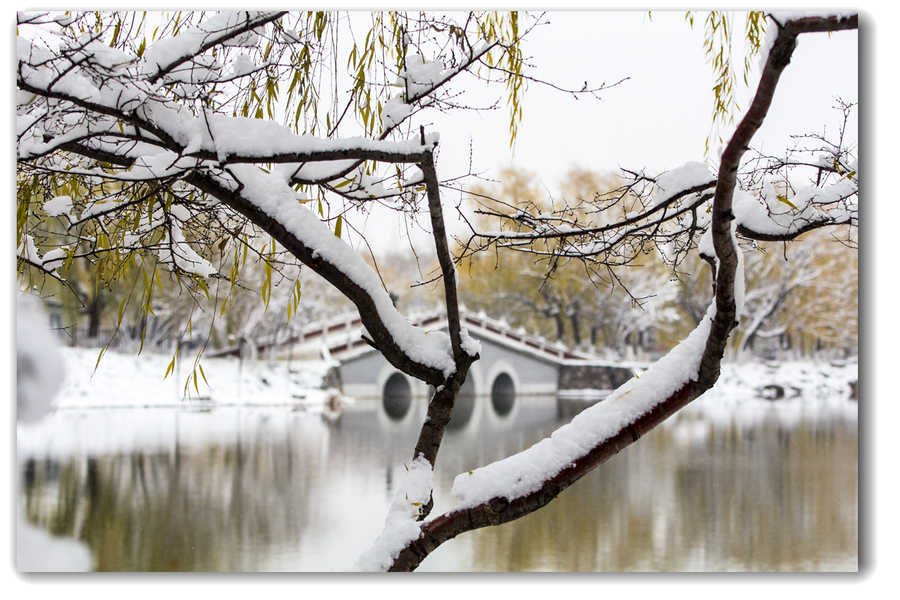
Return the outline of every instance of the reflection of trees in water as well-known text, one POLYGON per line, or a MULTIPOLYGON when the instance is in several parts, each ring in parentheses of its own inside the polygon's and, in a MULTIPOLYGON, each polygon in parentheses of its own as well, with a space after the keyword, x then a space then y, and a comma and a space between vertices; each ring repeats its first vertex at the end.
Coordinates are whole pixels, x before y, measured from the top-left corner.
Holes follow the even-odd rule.
POLYGON ((450 420, 446 428, 449 431, 454 431, 462 429, 470 422, 475 411, 476 399, 475 387, 471 375, 468 375, 460 389, 452 410, 450 420))
POLYGON ((857 435, 855 422, 838 421, 813 425, 805 422, 791 428, 768 422, 747 431, 730 426, 711 428, 705 439, 695 439, 686 447, 669 426, 652 431, 639 443, 607 462, 540 512, 504 526, 476 532, 472 539, 474 570, 664 571, 711 570, 779 571, 784 570, 823 570, 857 563, 857 435))
POLYGON ((312 460, 305 449, 292 443, 290 436, 273 442, 258 434, 249 440, 238 438, 234 444, 213 444, 199 449, 176 449, 172 452, 136 453, 70 459, 62 462, 29 461, 25 470, 31 474, 25 481, 26 512, 30 520, 59 534, 74 535, 88 543, 99 571, 248 571, 263 569, 268 547, 295 542, 307 515, 294 507, 302 506, 310 488, 309 471, 302 466, 312 460))
MULTIPOLYGON (((689 412, 680 415, 586 477, 543 510, 510 524, 479 531, 448 543, 471 549, 472 562, 459 565, 462 570, 738 570, 827 569, 833 557, 857 556, 857 423, 827 418, 811 421, 762 420, 750 426, 737 421, 713 425, 689 412)), ((304 545, 316 553, 338 553, 342 558, 327 569, 352 563, 344 547, 335 548, 336 523, 352 524, 360 499, 373 504, 389 502, 417 434, 417 412, 401 422, 377 419, 379 405, 349 409, 337 423, 327 423, 314 416, 288 412, 223 414, 218 418, 238 425, 209 441, 185 432, 181 442, 161 449, 26 463, 23 481, 27 517, 54 533, 79 537, 89 544, 99 569, 232 571, 267 569, 269 557, 304 545)), ((515 453, 547 436, 558 426, 555 399, 519 397, 513 420, 489 420, 490 400, 478 402, 468 425, 447 433, 445 453, 435 475, 435 502, 450 506, 449 491, 455 475, 515 453)), ((284 567, 304 569, 311 557, 293 554, 284 567)), ((192 416, 194 428, 215 418, 217 410, 207 416, 192 416)), ((134 427, 141 427, 143 413, 135 412, 134 427)))
MULTIPOLYGON (((294 552, 302 540, 317 553, 334 551, 328 542, 335 537, 335 524, 353 522, 359 501, 390 502, 418 433, 420 410, 399 421, 376 418, 381 406, 361 404, 334 422, 290 411, 261 414, 250 411, 181 414, 182 435, 161 449, 26 463, 23 488, 29 520, 60 534, 77 537, 89 544, 99 570, 178 570, 223 571, 263 569, 268 555, 294 552), (206 427, 219 432, 213 441, 205 441, 206 427)), ((448 492, 454 474, 517 452, 552 432, 555 423, 554 399, 546 398, 516 413, 516 421, 501 432, 487 432, 488 420, 470 415, 466 424, 448 434, 446 456, 438 475, 442 493, 448 492)), ((114 420, 115 427, 141 429, 153 414, 136 410, 130 419, 114 420)), ((336 569, 351 563, 355 557, 342 550, 340 562, 316 562, 336 569)), ((296 563, 278 563, 302 569, 305 563, 298 558, 296 563)), ((492 410, 482 401, 474 410, 492 410)))

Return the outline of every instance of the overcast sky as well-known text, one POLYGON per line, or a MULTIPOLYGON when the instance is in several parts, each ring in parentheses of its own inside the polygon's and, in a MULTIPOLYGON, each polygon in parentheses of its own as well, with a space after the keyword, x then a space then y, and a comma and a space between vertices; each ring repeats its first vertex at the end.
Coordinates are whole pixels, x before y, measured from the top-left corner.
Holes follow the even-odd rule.
MULTIPOLYGON (((603 93, 600 101, 589 98, 577 99, 546 87, 532 84, 527 92, 524 116, 514 161, 556 183, 573 164, 600 170, 621 166, 669 169, 702 157, 711 117, 713 76, 702 49, 702 14, 692 29, 685 21, 684 11, 664 12, 609 12, 561 11, 546 13, 551 25, 537 28, 526 48, 535 63, 534 76, 578 89, 586 79, 590 85, 628 78, 624 83, 603 93)), ((787 132, 802 133, 818 130, 837 116, 831 109, 836 95, 855 102, 858 98, 857 32, 803 36, 791 65, 783 77, 766 127, 758 134, 760 140, 784 146, 787 132)), ((511 160, 501 136, 507 121, 502 113, 497 135, 480 142, 494 147, 486 157, 511 160)), ((743 88, 743 98, 748 98, 751 90, 743 88)))

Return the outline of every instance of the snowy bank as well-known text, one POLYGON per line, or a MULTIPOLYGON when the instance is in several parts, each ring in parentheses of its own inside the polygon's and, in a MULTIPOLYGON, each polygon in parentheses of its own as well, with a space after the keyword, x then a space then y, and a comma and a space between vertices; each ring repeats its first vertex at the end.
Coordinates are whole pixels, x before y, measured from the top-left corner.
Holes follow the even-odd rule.
POLYGON ((703 432, 721 426, 737 426, 743 430, 749 430, 767 419, 775 418, 784 425, 827 418, 836 412, 851 420, 858 419, 859 402, 851 397, 851 382, 858 382, 858 363, 854 361, 843 364, 808 361, 766 363, 722 364, 720 379, 713 388, 697 399, 663 425, 682 429, 701 426, 703 432), (784 390, 784 398, 774 398, 771 391, 776 386, 784 390))
MULTIPOLYGON (((337 363, 326 361, 276 362, 241 360, 234 357, 202 359, 203 376, 197 369, 197 388, 194 387, 192 354, 177 362, 169 376, 165 377, 172 356, 150 354, 138 355, 107 352, 97 364, 98 349, 62 348, 61 352, 66 379, 52 404, 59 409, 82 408, 138 407, 293 406, 318 407, 327 400, 329 393, 321 388, 327 371, 337 363)), ((750 362, 739 364, 723 363, 720 378, 715 387, 694 403, 726 409, 744 403, 761 399, 776 386, 784 391, 784 400, 847 399, 850 394, 850 382, 858 381, 858 365, 854 360, 843 364, 808 361, 793 361, 777 363, 750 362)), ((582 390, 582 394, 569 393, 570 396, 595 400, 608 394, 607 390, 590 395, 591 390, 582 390)))
POLYGON ((201 360, 202 372, 197 368, 195 388, 194 354, 189 353, 175 363, 171 373, 165 377, 173 357, 166 355, 104 353, 98 364, 99 349, 63 348, 62 352, 66 376, 62 387, 54 402, 57 408, 162 407, 197 407, 246 405, 265 406, 299 405, 322 406, 330 394, 320 388, 328 369, 334 364, 326 361, 283 362, 274 363, 226 358, 211 358, 201 360))

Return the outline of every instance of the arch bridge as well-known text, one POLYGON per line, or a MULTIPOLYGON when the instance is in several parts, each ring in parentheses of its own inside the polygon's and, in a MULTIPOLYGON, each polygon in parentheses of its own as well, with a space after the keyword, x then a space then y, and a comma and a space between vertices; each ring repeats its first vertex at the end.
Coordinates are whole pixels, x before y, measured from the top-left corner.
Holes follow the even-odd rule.
MULTIPOLYGON (((462 310, 460 318, 469 335, 481 343, 481 359, 473 364, 459 396, 455 412, 463 411, 478 398, 488 398, 493 412, 501 417, 511 414, 519 397, 588 395, 600 399, 633 376, 632 370, 601 361, 593 355, 569 349, 562 345, 514 329, 504 322, 462 310)), ((402 419, 414 399, 431 397, 431 391, 426 384, 399 371, 387 362, 381 354, 363 341, 358 315, 306 328, 303 340, 297 340, 300 344, 317 345, 323 355, 339 362, 330 382, 348 396, 361 399, 381 399, 388 417, 402 419)), ((447 330, 446 314, 434 312, 413 321, 415 325, 428 330, 447 330)))

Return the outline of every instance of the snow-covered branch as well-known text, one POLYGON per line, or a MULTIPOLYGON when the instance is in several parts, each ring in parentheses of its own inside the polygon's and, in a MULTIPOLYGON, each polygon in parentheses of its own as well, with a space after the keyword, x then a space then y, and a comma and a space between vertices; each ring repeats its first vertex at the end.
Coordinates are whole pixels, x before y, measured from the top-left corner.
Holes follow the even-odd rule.
POLYGON ((449 337, 441 332, 426 332, 411 325, 396 309, 374 270, 347 244, 335 235, 320 219, 301 203, 283 173, 266 173, 250 165, 234 165, 223 175, 196 172, 187 179, 189 183, 225 204, 267 232, 292 254, 338 289, 356 305, 368 334, 376 346, 392 365, 435 386, 439 385, 456 370, 449 337))
POLYGON ((208 50, 221 46, 252 46, 256 45, 260 31, 264 26, 285 16, 286 12, 277 12, 225 11, 206 20, 198 26, 182 30, 177 37, 160 39, 143 56, 143 73, 151 84, 168 77, 180 66, 195 59, 208 50))

